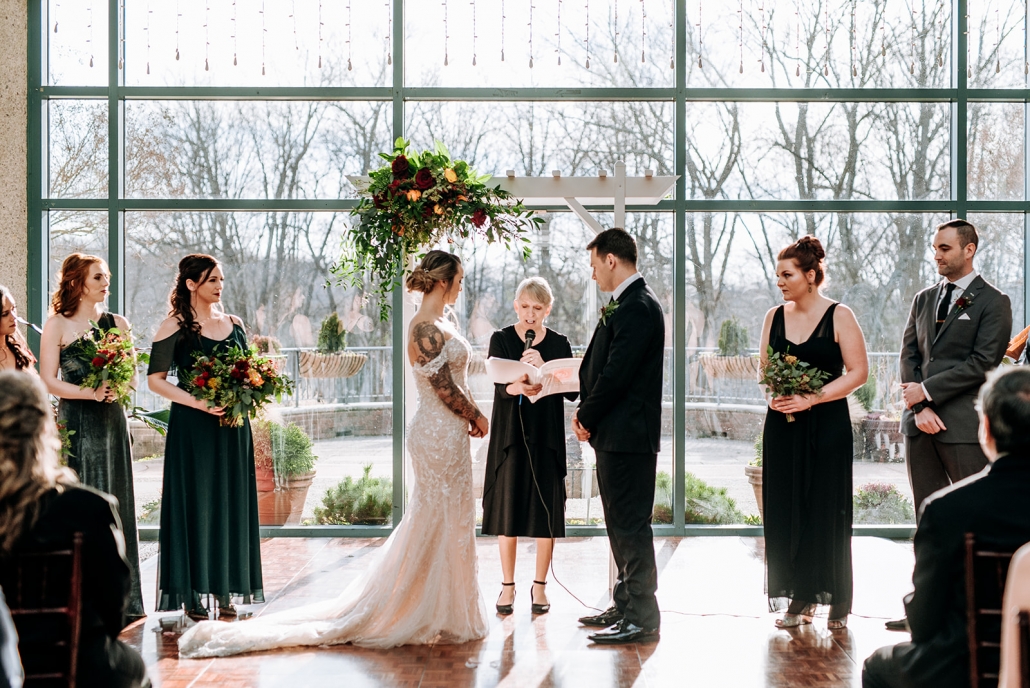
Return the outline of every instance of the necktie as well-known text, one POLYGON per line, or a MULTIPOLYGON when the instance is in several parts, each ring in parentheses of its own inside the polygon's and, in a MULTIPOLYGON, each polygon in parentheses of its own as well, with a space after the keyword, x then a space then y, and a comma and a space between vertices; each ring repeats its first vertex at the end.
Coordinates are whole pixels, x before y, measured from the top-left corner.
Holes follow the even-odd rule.
POLYGON ((935 336, 939 332, 948 315, 951 303, 951 296, 956 286, 954 283, 949 282, 945 287, 945 292, 938 306, 936 320, 935 336))

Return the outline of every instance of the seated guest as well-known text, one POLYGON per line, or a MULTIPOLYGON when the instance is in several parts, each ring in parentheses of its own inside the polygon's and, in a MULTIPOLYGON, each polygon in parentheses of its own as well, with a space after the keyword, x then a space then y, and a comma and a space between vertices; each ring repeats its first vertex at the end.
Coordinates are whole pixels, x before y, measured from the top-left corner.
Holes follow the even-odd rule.
POLYGON ((21 688, 23 676, 18 653, 18 639, 9 610, 6 605, 2 590, 0 590, 0 688, 21 688))
MULTIPOLYGON (((130 573, 124 553, 125 546, 115 500, 109 496, 78 485, 72 472, 57 465, 59 441, 46 390, 39 378, 5 370, 0 373, 0 556, 70 546, 75 532, 83 533, 81 634, 79 640, 78 687, 133 688, 149 685, 143 660, 137 652, 116 639, 123 628, 130 573)), ((52 663, 52 657, 21 657, 27 671, 38 662, 52 663)), ((23 646, 47 640, 33 638, 23 629, 23 646)))
POLYGON ((11 291, 0 283, 0 370, 10 369, 36 373, 34 366, 36 360, 24 338, 17 329, 17 308, 11 291))
POLYGON ((964 585, 964 534, 973 533, 977 540, 994 547, 1015 549, 1030 540, 1030 510, 1026 507, 1030 486, 1030 394, 1030 367, 1002 367, 989 374, 979 394, 980 443, 991 465, 982 472, 932 494, 925 500, 915 537, 914 592, 904 598, 912 641, 878 649, 864 662, 863 688, 955 688, 969 686, 969 662, 964 585))

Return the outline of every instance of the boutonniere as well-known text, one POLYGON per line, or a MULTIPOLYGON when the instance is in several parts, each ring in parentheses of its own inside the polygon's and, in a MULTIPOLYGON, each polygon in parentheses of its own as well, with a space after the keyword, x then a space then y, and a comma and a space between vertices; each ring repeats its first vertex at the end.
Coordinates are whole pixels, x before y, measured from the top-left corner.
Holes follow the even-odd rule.
POLYGON ((960 298, 956 300, 955 304, 956 312, 963 310, 971 306, 973 301, 973 296, 964 294, 960 298))
POLYGON ((606 325, 608 319, 612 316, 619 305, 619 301, 611 301, 611 302, 599 309, 600 324, 606 325))

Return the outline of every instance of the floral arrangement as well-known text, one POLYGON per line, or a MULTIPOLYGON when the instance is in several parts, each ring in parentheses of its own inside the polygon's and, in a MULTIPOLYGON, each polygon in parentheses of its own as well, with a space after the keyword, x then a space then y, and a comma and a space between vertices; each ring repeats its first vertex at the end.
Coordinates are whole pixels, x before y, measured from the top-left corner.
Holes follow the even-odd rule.
POLYGON ((118 328, 101 329, 95 322, 91 322, 92 328, 82 339, 76 354, 79 359, 89 363, 90 368, 80 384, 80 388, 96 389, 106 382, 114 394, 114 401, 125 408, 132 408, 131 393, 135 390, 132 385, 138 363, 149 363, 149 355, 136 351, 130 332, 123 332, 118 328))
POLYGON ((194 366, 188 374, 188 390, 195 398, 205 400, 210 408, 223 408, 225 413, 220 420, 220 425, 228 427, 240 427, 247 416, 253 418, 258 410, 274 399, 281 403, 282 396, 293 394, 293 381, 279 373, 271 359, 260 356, 254 346, 244 350, 236 345, 208 357, 199 352, 194 353, 194 366))
MULTIPOLYGON (((810 394, 814 394, 820 391, 830 374, 818 369, 790 354, 789 346, 785 354, 775 352, 770 345, 767 350, 767 361, 762 370, 761 384, 766 386, 774 397, 810 394)), ((787 422, 794 422, 794 415, 787 413, 787 422)))
POLYGON ((409 142, 398 137, 392 153, 379 153, 388 164, 370 172, 368 186, 359 189, 362 199, 352 213, 358 220, 345 239, 341 258, 331 269, 342 284, 361 287, 365 276, 372 276, 380 307, 380 319, 387 320, 390 307, 386 295, 399 285, 409 256, 417 258, 444 239, 480 237, 491 243, 502 242, 506 248, 519 247, 527 258, 530 251, 526 230, 542 223, 507 191, 486 185, 489 175, 479 176, 465 161, 453 161, 444 145, 437 141, 433 150, 415 154, 409 153, 409 142))

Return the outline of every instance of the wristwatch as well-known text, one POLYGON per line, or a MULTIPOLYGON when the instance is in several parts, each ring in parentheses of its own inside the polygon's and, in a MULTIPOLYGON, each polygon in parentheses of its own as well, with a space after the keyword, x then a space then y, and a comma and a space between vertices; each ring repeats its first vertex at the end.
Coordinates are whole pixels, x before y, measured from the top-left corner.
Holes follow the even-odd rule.
POLYGON ((929 406, 924 402, 920 402, 915 404, 910 408, 914 413, 919 413, 929 406))

